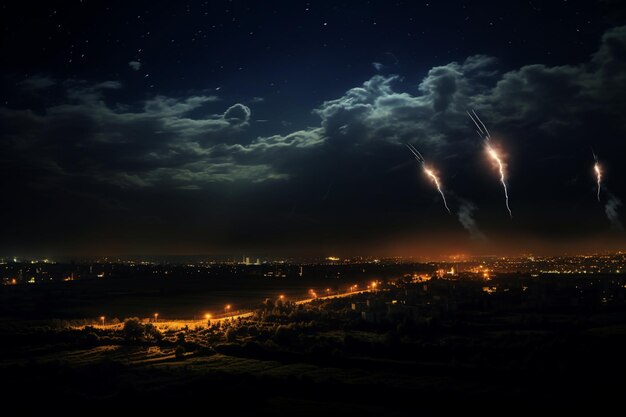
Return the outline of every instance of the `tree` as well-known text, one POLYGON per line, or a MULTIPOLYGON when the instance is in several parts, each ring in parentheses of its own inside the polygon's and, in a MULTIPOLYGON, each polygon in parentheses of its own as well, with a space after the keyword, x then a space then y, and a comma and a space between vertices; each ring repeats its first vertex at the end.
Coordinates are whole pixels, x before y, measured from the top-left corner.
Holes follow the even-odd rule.
POLYGON ((128 318, 124 323, 123 331, 125 339, 128 341, 134 342, 138 341, 143 340, 144 336, 144 327, 138 318, 128 318))
POLYGON ((156 342, 160 342, 163 338, 163 336, 159 330, 151 323, 147 323, 149 324, 144 325, 144 334, 146 339, 149 340, 156 342))
POLYGON ((229 328, 225 333, 225 337, 227 342, 231 342, 231 343, 236 341, 236 336, 235 331, 231 328, 229 328))
POLYGON ((184 359, 185 349, 184 347, 179 345, 179 346, 176 347, 175 352, 175 357, 178 359, 184 359))

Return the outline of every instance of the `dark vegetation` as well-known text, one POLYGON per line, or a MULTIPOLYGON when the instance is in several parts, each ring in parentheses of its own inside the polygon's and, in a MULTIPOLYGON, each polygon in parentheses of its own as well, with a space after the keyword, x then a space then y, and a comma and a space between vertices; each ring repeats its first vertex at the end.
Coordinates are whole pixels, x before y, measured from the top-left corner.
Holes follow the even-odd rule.
POLYGON ((620 402, 624 387, 623 376, 626 369, 626 284, 621 276, 516 278, 506 277, 487 282, 430 280, 419 284, 407 279, 381 285, 376 292, 301 304, 269 298, 250 318, 204 322, 181 330, 161 329, 138 318, 128 318, 115 330, 92 325, 76 326, 66 321, 17 322, 9 319, 1 322, 3 392, 13 399, 23 398, 33 393, 52 402, 68 397, 74 405, 97 400, 111 407, 117 400, 130 398, 145 410, 166 408, 178 404, 201 404, 211 398, 229 402, 231 414, 270 413, 277 415, 316 415, 321 412, 369 415, 408 415, 474 408, 484 414, 501 414, 504 406, 517 412, 549 408, 562 412, 590 407, 597 414, 620 402))

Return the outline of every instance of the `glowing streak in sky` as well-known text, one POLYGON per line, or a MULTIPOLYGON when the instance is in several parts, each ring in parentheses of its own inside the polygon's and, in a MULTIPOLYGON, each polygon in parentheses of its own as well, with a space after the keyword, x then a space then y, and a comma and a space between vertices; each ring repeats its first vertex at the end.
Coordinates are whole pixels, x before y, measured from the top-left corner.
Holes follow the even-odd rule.
POLYGON ((442 198, 445 207, 449 214, 451 214, 451 212, 447 204, 447 202, 444 194, 441 188, 441 186, 437 176, 436 176, 432 170, 423 165, 424 172, 431 178, 435 185, 442 198))
POLYGON ((420 152, 411 145, 407 144, 407 148, 412 152, 417 161, 421 163, 423 169, 427 176, 429 176, 432 181, 433 182, 442 198, 444 206, 450 215, 451 211, 449 208, 438 177, 437 176, 434 171, 429 168, 425 165, 425 161, 423 157, 420 152))
POLYGON ((601 169, 598 160, 597 156, 594 152, 593 155, 595 160, 594 169, 596 175, 597 183, 597 199, 599 203, 600 201, 600 194, 601 190, 602 174, 601 169))
POLYGON ((500 181, 503 187, 505 198, 505 204, 511 218, 513 217, 509 204, 509 200, 508 191, 506 183, 506 174, 504 164, 499 154, 491 145, 491 136, 486 126, 473 109, 471 113, 468 111, 467 113, 478 129, 477 132, 484 142, 488 154, 495 163, 497 165, 500 176, 500 181))
POLYGON ((500 157, 495 149, 488 143, 486 143, 486 148, 489 155, 492 159, 498 166, 500 177, 500 181, 502 185, 504 190, 505 200, 506 207, 508 211, 511 218, 512 218, 512 212, 509 206, 509 199, 504 169, 503 164, 500 157))

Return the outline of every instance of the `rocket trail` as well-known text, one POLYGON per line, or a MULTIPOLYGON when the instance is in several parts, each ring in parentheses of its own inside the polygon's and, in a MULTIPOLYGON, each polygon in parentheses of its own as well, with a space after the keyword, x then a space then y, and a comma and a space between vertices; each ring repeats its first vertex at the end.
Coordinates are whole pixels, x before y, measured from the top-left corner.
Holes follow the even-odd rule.
POLYGON ((425 160, 419 151, 409 144, 406 144, 407 148, 411 151, 417 161, 421 164, 423 169, 426 174, 433 182, 442 198, 443 203, 445 208, 449 214, 452 214, 447 204, 447 201, 443 192, 439 179, 433 170, 432 170, 425 165, 425 160))
POLYGON ((471 112, 467 111, 468 115, 477 127, 477 132, 484 142, 485 148, 489 156, 497 166, 500 177, 500 181, 504 190, 505 204, 510 217, 512 219, 512 212, 509 205, 509 197, 506 182, 506 176, 505 167, 501 157, 495 149, 491 145, 491 136, 486 126, 473 109, 471 112))
POLYGON ((477 120, 479 120, 478 117, 472 109, 473 114, 468 111, 466 111, 466 112, 476 126, 478 130, 477 131, 478 135, 485 140, 489 140, 489 135, 479 124, 477 120))
POLYGON ((472 112, 473 114, 480 123, 484 130, 485 131, 487 140, 491 139, 490 138, 490 133, 482 121, 473 109, 472 112))
POLYGON ((422 164, 424 163, 424 159, 422 155, 412 145, 408 144, 406 144, 407 148, 411 151, 418 162, 422 163, 422 164))
POLYGON ((505 179, 505 174, 503 164, 498 154, 494 148, 487 142, 486 148, 489 155, 492 159, 498 166, 500 177, 500 181, 503 187, 505 198, 505 204, 511 218, 513 217, 512 212, 509 205, 509 200, 508 191, 505 179))
POLYGON ((597 199, 599 203, 600 201, 601 184, 602 180, 602 174, 597 155, 592 151, 593 156, 595 161, 594 166, 594 171, 596 175, 597 187, 597 199))
POLYGON ((600 202, 601 182, 602 176, 600 168, 598 163, 596 162, 594 165, 594 169, 596 174, 597 180, 597 198, 598 202, 600 202))
POLYGON ((437 177, 432 170, 431 170, 424 165, 423 168, 425 173, 431 178, 435 185, 438 191, 442 198, 444 206, 450 215, 451 211, 448 206, 447 203, 445 196, 441 188, 441 186, 437 177))

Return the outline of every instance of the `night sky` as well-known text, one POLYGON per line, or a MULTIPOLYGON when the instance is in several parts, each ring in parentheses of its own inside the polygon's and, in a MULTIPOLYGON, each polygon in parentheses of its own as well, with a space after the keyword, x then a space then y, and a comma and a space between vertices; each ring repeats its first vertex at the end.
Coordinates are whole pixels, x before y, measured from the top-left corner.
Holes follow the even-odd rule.
POLYGON ((420 2, 402 1, 242 1, 170 2, 73 1, 3 2, 0 11, 0 162, 1 208, 0 256, 39 256, 163 254, 302 255, 428 255, 462 253, 576 252, 625 248, 626 148, 626 14, 619 1, 420 2), (474 109, 483 120, 505 161, 513 219, 507 213, 498 176, 466 111, 474 109), (404 144, 412 143, 439 174, 452 214, 445 211, 441 198, 404 144), (598 202, 592 150, 597 154, 604 180, 598 202))

